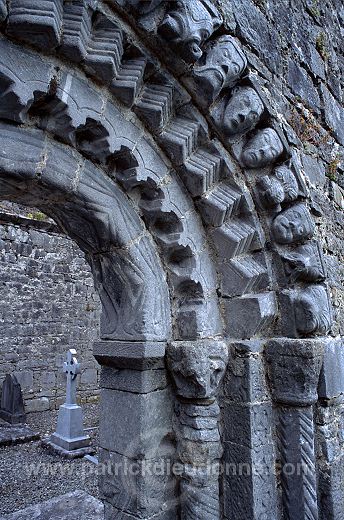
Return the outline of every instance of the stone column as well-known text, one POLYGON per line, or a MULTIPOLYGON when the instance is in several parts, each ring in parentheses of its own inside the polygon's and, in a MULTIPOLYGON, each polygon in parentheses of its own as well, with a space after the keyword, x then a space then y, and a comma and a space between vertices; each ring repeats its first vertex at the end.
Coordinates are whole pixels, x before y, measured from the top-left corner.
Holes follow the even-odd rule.
POLYGON ((175 417, 175 430, 177 438, 177 455, 180 465, 180 482, 181 520, 220 520, 219 481, 219 467, 222 451, 219 429, 220 411, 216 397, 220 382, 224 373, 228 357, 227 347, 223 342, 214 340, 199 340, 194 342, 175 342, 170 345, 168 351, 168 361, 174 381, 178 398, 175 417))
POLYGON ((344 446, 344 343, 343 339, 326 338, 325 342, 324 363, 321 371, 318 392, 319 400, 315 416, 317 428, 317 457, 319 469, 319 490, 320 520, 340 520, 344 518, 344 456, 343 452, 344 446))
POLYGON ((230 359, 224 380, 220 403, 222 410, 224 428, 223 432, 224 458, 224 516, 229 519, 262 520, 277 520, 277 487, 275 475, 275 452, 272 427, 273 420, 272 405, 266 381, 263 357, 263 340, 250 340, 232 343, 230 353, 230 359))
POLYGON ((308 339, 298 340, 283 339, 269 341, 266 350, 266 357, 269 367, 269 374, 273 398, 278 406, 279 425, 278 430, 281 466, 282 497, 285 520, 318 520, 317 487, 315 445, 315 429, 313 417, 313 406, 317 401, 317 390, 323 354, 323 342, 319 340, 308 339))
POLYGON ((172 433, 173 399, 168 382, 164 359, 166 343, 110 341, 100 341, 94 344, 94 354, 98 362, 102 365, 100 383, 101 388, 100 439, 100 492, 105 505, 105 519, 132 520, 136 518, 147 520, 154 517, 154 520, 175 520, 177 504, 176 483, 171 469, 175 454, 174 440, 172 433))

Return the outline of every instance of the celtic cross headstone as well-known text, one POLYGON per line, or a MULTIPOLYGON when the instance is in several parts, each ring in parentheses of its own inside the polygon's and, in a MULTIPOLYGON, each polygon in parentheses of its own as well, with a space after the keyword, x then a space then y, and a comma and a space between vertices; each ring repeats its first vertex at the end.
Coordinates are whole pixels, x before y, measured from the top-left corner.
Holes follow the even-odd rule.
POLYGON ((81 456, 91 453, 94 451, 90 446, 90 440, 89 436, 85 434, 83 427, 83 418, 82 409, 77 403, 77 376, 81 371, 81 367, 76 358, 76 350, 70 349, 67 354, 66 362, 64 362, 63 369, 67 376, 66 402, 60 407, 56 432, 44 443, 53 448, 61 454, 72 457, 81 456))

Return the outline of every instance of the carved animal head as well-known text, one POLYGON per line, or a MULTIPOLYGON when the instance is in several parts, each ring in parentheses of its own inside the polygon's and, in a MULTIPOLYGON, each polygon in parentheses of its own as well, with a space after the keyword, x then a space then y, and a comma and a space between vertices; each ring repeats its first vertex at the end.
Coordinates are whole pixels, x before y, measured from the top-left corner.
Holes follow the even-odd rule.
POLYGON ((321 286, 313 286, 301 291, 295 299, 294 308, 295 314, 296 326, 299 333, 304 334, 327 334, 331 328, 332 322, 332 316, 327 292, 325 288, 321 286))
POLYGON ((171 7, 158 29, 158 33, 165 39, 175 44, 179 49, 182 58, 188 62, 193 62, 198 60, 202 55, 202 45, 213 33, 218 28, 222 21, 217 10, 211 2, 207 0, 179 0, 181 1, 171 2, 171 7))
POLYGON ((208 99, 210 105, 218 96, 223 88, 234 86, 237 82, 247 66, 247 60, 245 55, 241 48, 233 38, 229 36, 222 36, 208 46, 206 53, 202 57, 199 63, 195 66, 193 74, 196 82, 204 94, 208 99))
POLYGON ((168 361, 177 390, 178 394, 186 398, 209 398, 215 395, 225 370, 228 357, 227 347, 223 342, 207 342, 193 343, 189 342, 181 343, 172 343, 169 348, 168 353, 168 361))

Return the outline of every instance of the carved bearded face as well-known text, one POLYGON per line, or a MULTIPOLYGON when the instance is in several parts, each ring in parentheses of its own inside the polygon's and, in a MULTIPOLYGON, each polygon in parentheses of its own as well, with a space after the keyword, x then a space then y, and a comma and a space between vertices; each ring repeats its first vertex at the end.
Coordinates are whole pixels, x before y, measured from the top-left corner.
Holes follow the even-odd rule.
POLYGON ((210 95, 213 101, 223 88, 234 86, 239 79, 247 65, 247 61, 245 56, 240 47, 236 44, 235 40, 228 36, 223 36, 216 41, 216 43, 209 48, 203 63, 195 67, 194 74, 196 81, 204 87, 210 95))
POLYGON ((253 128, 259 120, 264 110, 264 106, 260 98, 254 89, 250 87, 237 87, 234 91, 232 96, 225 109, 223 121, 225 131, 229 135, 241 134, 253 128))
POLYGON ((246 144, 242 154, 242 161, 244 165, 250 168, 256 168, 265 166, 275 161, 283 152, 283 145, 276 131, 271 128, 266 128, 266 129, 258 131, 256 135, 246 144))
POLYGON ((306 240, 312 237, 315 231, 315 227, 310 214, 305 205, 301 204, 296 204, 296 205, 285 210, 276 217, 272 225, 272 231, 276 242, 283 244, 288 244, 306 240))
POLYGON ((163 38, 180 46, 182 50, 181 54, 184 59, 189 62, 197 61, 202 55, 201 45, 206 41, 219 26, 221 21, 215 8, 211 6, 211 2, 206 2, 207 6, 200 2, 182 0, 172 3, 173 6, 164 19, 158 30, 159 33, 163 38))

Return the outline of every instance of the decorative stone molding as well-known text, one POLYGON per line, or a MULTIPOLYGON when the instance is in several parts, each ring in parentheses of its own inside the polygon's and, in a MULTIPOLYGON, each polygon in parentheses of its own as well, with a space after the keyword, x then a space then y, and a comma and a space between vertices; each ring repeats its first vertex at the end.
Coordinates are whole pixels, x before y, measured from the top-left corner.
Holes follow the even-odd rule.
MULTIPOLYGON (((288 339, 329 333, 331 312, 320 245, 311 239, 316 230, 307 202, 308 194, 291 145, 295 145, 267 98, 263 80, 249 73, 245 49, 228 32, 217 9, 207 0, 172 2, 127 0, 62 2, 50 0, 39 12, 35 1, 12 0, 4 27, 5 37, 0 38, 0 117, 8 122, 2 123, 0 169, 1 196, 43 208, 87 253, 102 300, 101 342, 95 345, 95 355, 102 365, 102 456, 104 461, 127 458, 154 458, 151 450, 158 445, 157 458, 176 456, 183 466, 179 497, 175 492, 175 478, 170 479, 173 499, 169 512, 163 508, 167 496, 159 491, 153 510, 145 507, 145 500, 152 497, 152 488, 145 480, 138 483, 142 493, 134 503, 122 488, 118 494, 114 480, 102 480, 107 519, 115 515, 166 518, 176 518, 179 506, 181 518, 221 519, 221 509, 218 474, 207 475, 206 465, 217 466, 222 454, 217 395, 227 360, 223 337, 238 341, 223 404, 233 423, 225 425, 224 461, 256 463, 260 457, 268 469, 274 465, 276 455, 272 434, 273 418, 267 390, 256 402, 252 381, 265 388, 260 338, 285 336, 268 345, 267 353, 273 397, 279 409, 280 451, 285 464, 308 461, 315 472, 314 431, 311 406, 315 403, 321 356, 317 341, 288 339), (127 430, 117 431, 118 419, 127 415, 124 393, 129 396, 138 444, 124 451, 127 430), (169 344, 167 359, 178 399, 172 398, 163 361, 166 340, 169 344), (147 442, 148 420, 160 422, 159 411, 164 410, 163 428, 147 442), (236 443, 236 420, 249 436, 236 443), (255 430, 263 432, 263 442, 259 442, 255 430), (172 403, 176 405, 172 432, 172 403), (44 50, 44 58, 31 49, 44 50), (162 40, 167 57, 161 56, 162 40)), ((277 516, 276 481, 272 474, 259 483, 255 478, 233 481, 224 478, 224 515, 251 518, 277 516)), ((315 478, 302 473, 294 485, 287 476, 282 478, 285 513, 288 518, 317 518, 315 478)), ((4 20, 7 6, 0 1, 0 19, 4 20)))

